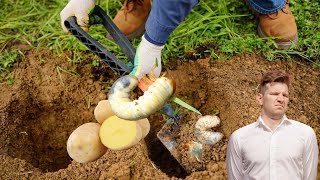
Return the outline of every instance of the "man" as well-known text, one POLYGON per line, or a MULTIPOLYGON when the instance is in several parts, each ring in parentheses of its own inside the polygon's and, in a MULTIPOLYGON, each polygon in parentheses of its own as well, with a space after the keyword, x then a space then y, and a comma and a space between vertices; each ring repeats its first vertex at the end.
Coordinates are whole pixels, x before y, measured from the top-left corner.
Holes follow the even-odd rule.
POLYGON ((285 114, 288 107, 289 97, 290 77, 287 73, 280 71, 271 71, 264 74, 261 80, 257 100, 261 107, 261 114, 255 122, 239 129, 234 132, 229 139, 227 151, 227 171, 229 180, 248 180, 252 179, 263 180, 315 180, 317 175, 318 155, 318 147, 315 133, 312 128, 302 123, 287 118, 285 114))

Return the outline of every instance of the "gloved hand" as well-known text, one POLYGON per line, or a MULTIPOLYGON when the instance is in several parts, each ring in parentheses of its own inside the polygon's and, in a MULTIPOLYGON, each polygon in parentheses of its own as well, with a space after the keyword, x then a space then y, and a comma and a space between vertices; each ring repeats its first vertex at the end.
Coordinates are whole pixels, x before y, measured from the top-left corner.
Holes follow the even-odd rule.
POLYGON ((75 16, 78 24, 84 31, 88 31, 89 23, 89 15, 95 6, 95 0, 70 0, 68 4, 65 7, 60 13, 61 21, 61 25, 64 31, 67 32, 69 32, 68 31, 64 24, 64 21, 68 18, 72 16, 75 16))
POLYGON ((159 77, 160 75, 162 66, 161 65, 161 51, 164 47, 164 45, 162 46, 155 45, 146 40, 144 36, 142 36, 142 40, 138 46, 136 52, 134 60, 134 67, 131 73, 130 74, 135 76, 140 80, 143 76, 147 74, 151 74, 152 76, 159 77))

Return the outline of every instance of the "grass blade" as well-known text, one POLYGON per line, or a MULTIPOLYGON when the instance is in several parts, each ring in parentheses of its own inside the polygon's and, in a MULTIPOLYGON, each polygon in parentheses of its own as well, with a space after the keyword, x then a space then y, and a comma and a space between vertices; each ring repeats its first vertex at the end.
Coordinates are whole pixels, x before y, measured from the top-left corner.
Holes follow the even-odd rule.
POLYGON ((197 109, 188 104, 177 97, 176 96, 172 96, 171 100, 176 103, 182 106, 187 109, 199 114, 202 115, 197 109))

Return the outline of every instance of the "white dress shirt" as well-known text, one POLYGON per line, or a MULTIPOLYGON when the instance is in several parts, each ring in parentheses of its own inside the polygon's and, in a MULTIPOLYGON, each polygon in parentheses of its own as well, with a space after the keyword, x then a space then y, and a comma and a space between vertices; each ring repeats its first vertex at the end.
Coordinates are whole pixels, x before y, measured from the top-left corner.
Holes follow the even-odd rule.
POLYGON ((228 143, 227 154, 227 171, 229 180, 303 180, 315 180, 317 175, 318 155, 318 147, 315 133, 311 127, 297 121, 289 120, 285 115, 277 128, 273 131, 268 127, 266 125, 260 116, 256 122, 236 130, 231 136, 228 143))

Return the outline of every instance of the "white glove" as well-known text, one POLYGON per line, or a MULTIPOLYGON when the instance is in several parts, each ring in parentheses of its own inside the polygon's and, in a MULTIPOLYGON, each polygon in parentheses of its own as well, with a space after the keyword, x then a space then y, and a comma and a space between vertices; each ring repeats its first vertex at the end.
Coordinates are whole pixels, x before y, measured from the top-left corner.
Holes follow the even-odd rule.
POLYGON ((131 73, 130 74, 135 76, 140 80, 144 75, 149 74, 150 74, 155 77, 159 77, 160 75, 162 66, 161 65, 161 51, 164 47, 164 45, 162 46, 158 46, 153 44, 146 40, 144 36, 142 36, 142 40, 138 46, 136 52, 134 60, 134 67, 131 73))
POLYGON ((95 6, 95 0, 70 0, 68 4, 65 7, 60 13, 61 21, 61 25, 64 31, 67 32, 69 32, 68 31, 64 24, 64 21, 68 18, 72 16, 75 16, 77 20, 77 24, 85 31, 88 31, 89 23, 89 15, 95 6))

